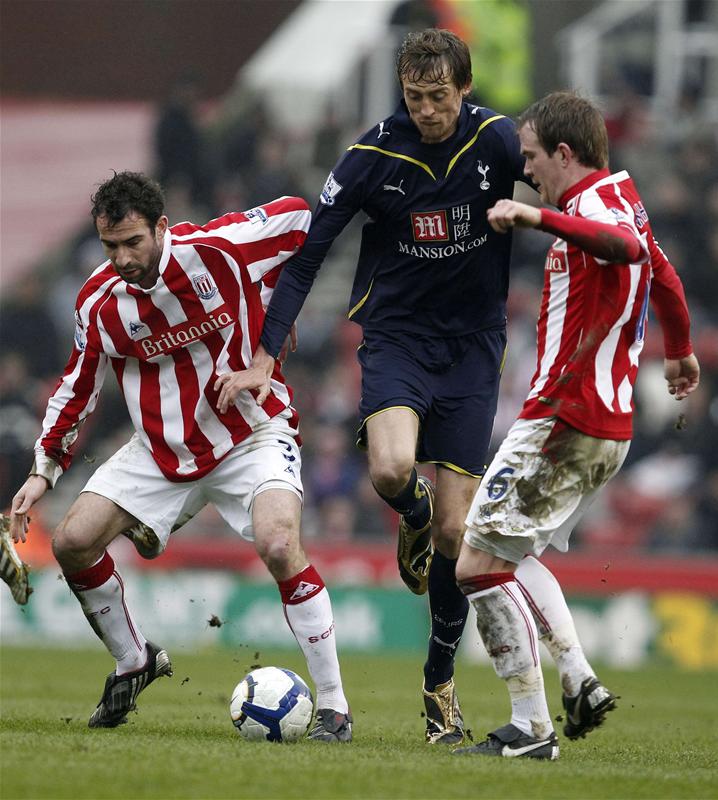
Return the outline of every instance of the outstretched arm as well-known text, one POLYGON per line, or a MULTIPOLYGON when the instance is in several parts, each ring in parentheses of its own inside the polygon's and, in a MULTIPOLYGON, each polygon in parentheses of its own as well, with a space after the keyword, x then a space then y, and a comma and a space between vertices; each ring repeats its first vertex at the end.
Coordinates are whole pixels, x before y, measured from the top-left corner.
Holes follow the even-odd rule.
POLYGON ((315 209, 307 237, 300 252, 293 256, 283 268, 267 310, 261 337, 263 348, 269 355, 277 357, 299 314, 321 266, 334 241, 361 208, 368 174, 367 163, 360 151, 354 150, 345 154, 330 174, 320 195, 320 201, 315 209))
POLYGON ((621 263, 635 263, 644 261, 647 255, 638 237, 628 228, 569 215, 545 209, 540 209, 517 201, 502 199, 486 213, 488 220, 494 230, 500 233, 504 233, 514 226, 536 228, 553 234, 568 242, 577 246, 590 255, 608 262, 621 263))

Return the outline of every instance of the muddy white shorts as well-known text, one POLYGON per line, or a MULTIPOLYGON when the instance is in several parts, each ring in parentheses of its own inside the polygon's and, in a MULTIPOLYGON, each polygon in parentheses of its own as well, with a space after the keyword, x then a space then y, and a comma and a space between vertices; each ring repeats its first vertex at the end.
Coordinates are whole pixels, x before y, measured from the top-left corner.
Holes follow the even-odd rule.
POLYGON ((252 541, 251 513, 254 497, 268 489, 283 489, 295 493, 301 500, 303 496, 300 449, 283 420, 272 419, 239 444, 210 473, 194 481, 172 483, 162 473, 137 434, 94 473, 82 490, 106 497, 147 525, 156 533, 164 549, 170 534, 196 514, 208 503, 212 503, 226 523, 246 539, 252 541))
POLYGON ((549 544, 565 553, 571 531, 603 485, 618 472, 628 452, 630 442, 595 438, 579 431, 554 417, 536 420, 518 419, 508 433, 486 473, 473 500, 466 522, 465 541, 471 546, 517 564, 527 553, 538 557, 549 544))

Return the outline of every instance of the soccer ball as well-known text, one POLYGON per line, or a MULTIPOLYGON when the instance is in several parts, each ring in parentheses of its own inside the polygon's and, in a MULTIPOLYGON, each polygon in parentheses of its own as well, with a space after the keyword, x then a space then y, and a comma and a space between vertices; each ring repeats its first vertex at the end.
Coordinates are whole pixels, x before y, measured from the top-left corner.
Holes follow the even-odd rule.
POLYGON ((311 691, 303 679, 289 669, 274 667, 264 667, 250 671, 234 689, 230 704, 230 712, 233 723, 241 736, 249 740, 265 740, 277 742, 290 742, 298 740, 306 734, 313 716, 313 699, 311 691))

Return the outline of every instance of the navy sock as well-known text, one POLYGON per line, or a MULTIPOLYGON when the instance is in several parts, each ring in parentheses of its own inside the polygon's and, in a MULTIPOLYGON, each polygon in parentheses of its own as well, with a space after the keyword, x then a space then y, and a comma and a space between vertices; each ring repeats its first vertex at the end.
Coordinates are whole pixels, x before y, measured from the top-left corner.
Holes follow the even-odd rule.
POLYGON ((411 528, 418 530, 426 526, 430 520, 431 511, 428 496, 418 483, 417 469, 413 469, 408 482, 398 494, 392 497, 386 496, 377 490, 377 492, 388 505, 400 514, 411 528))
POLYGON ((424 686, 427 691, 434 691, 436 686, 447 682, 453 676, 455 655, 466 623, 470 603, 456 585, 455 570, 457 559, 448 559, 435 549, 429 574, 428 587, 431 616, 431 631, 427 660, 424 666, 424 686))

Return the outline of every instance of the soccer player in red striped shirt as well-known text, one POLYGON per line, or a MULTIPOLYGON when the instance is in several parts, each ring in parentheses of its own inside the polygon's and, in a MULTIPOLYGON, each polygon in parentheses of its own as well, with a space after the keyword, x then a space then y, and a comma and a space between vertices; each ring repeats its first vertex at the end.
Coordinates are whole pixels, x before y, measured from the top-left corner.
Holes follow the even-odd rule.
POLYGON ((498 675, 506 680, 512 704, 511 722, 488 735, 487 740, 456 753, 555 759, 560 753, 545 699, 538 649, 539 634, 557 663, 564 688, 565 736, 576 739, 601 723, 617 699, 599 682, 583 654, 569 615, 560 621, 553 607, 562 604, 558 584, 555 599, 542 580, 540 595, 532 590, 532 572, 543 569, 537 560, 549 544, 565 552, 572 529, 602 486, 618 471, 627 454, 632 434, 632 391, 643 344, 649 296, 663 330, 667 390, 680 401, 693 391, 699 383, 699 366, 691 346, 689 316, 680 279, 654 240, 646 210, 628 173, 609 173, 607 133, 599 110, 587 100, 571 92, 554 92, 530 107, 518 120, 518 134, 526 161, 525 172, 538 188, 543 201, 560 207, 560 212, 503 199, 487 212, 489 223, 499 233, 517 226, 537 228, 556 235, 545 262, 543 295, 538 324, 538 364, 524 408, 500 447, 473 500, 456 572, 457 582, 476 610, 478 629, 498 675), (543 622, 552 618, 552 630, 543 622))
POLYGON ((92 214, 107 260, 95 270, 78 293, 74 345, 64 373, 49 401, 30 476, 13 499, 10 524, 13 541, 25 540, 30 508, 69 466, 78 429, 95 406, 108 366, 114 371, 126 401, 135 432, 129 442, 95 472, 54 534, 53 551, 91 626, 116 660, 89 727, 114 727, 124 722, 139 693, 158 676, 173 674, 167 651, 145 640, 126 602, 124 583, 107 547, 118 535, 128 534, 144 557, 154 557, 164 550, 170 534, 211 501, 228 525, 252 542, 278 585, 288 623, 302 649, 317 690, 317 723, 309 737, 325 741, 350 741, 351 717, 341 683, 330 600, 324 583, 303 552, 299 532, 303 491, 297 417, 277 359, 268 399, 260 408, 249 391, 234 391, 235 380, 250 363, 261 333, 266 304, 285 261, 302 247, 312 217, 302 199, 287 196, 245 212, 226 214, 202 226, 187 222, 169 227, 161 186, 139 173, 121 172, 101 185, 93 198, 92 214))

